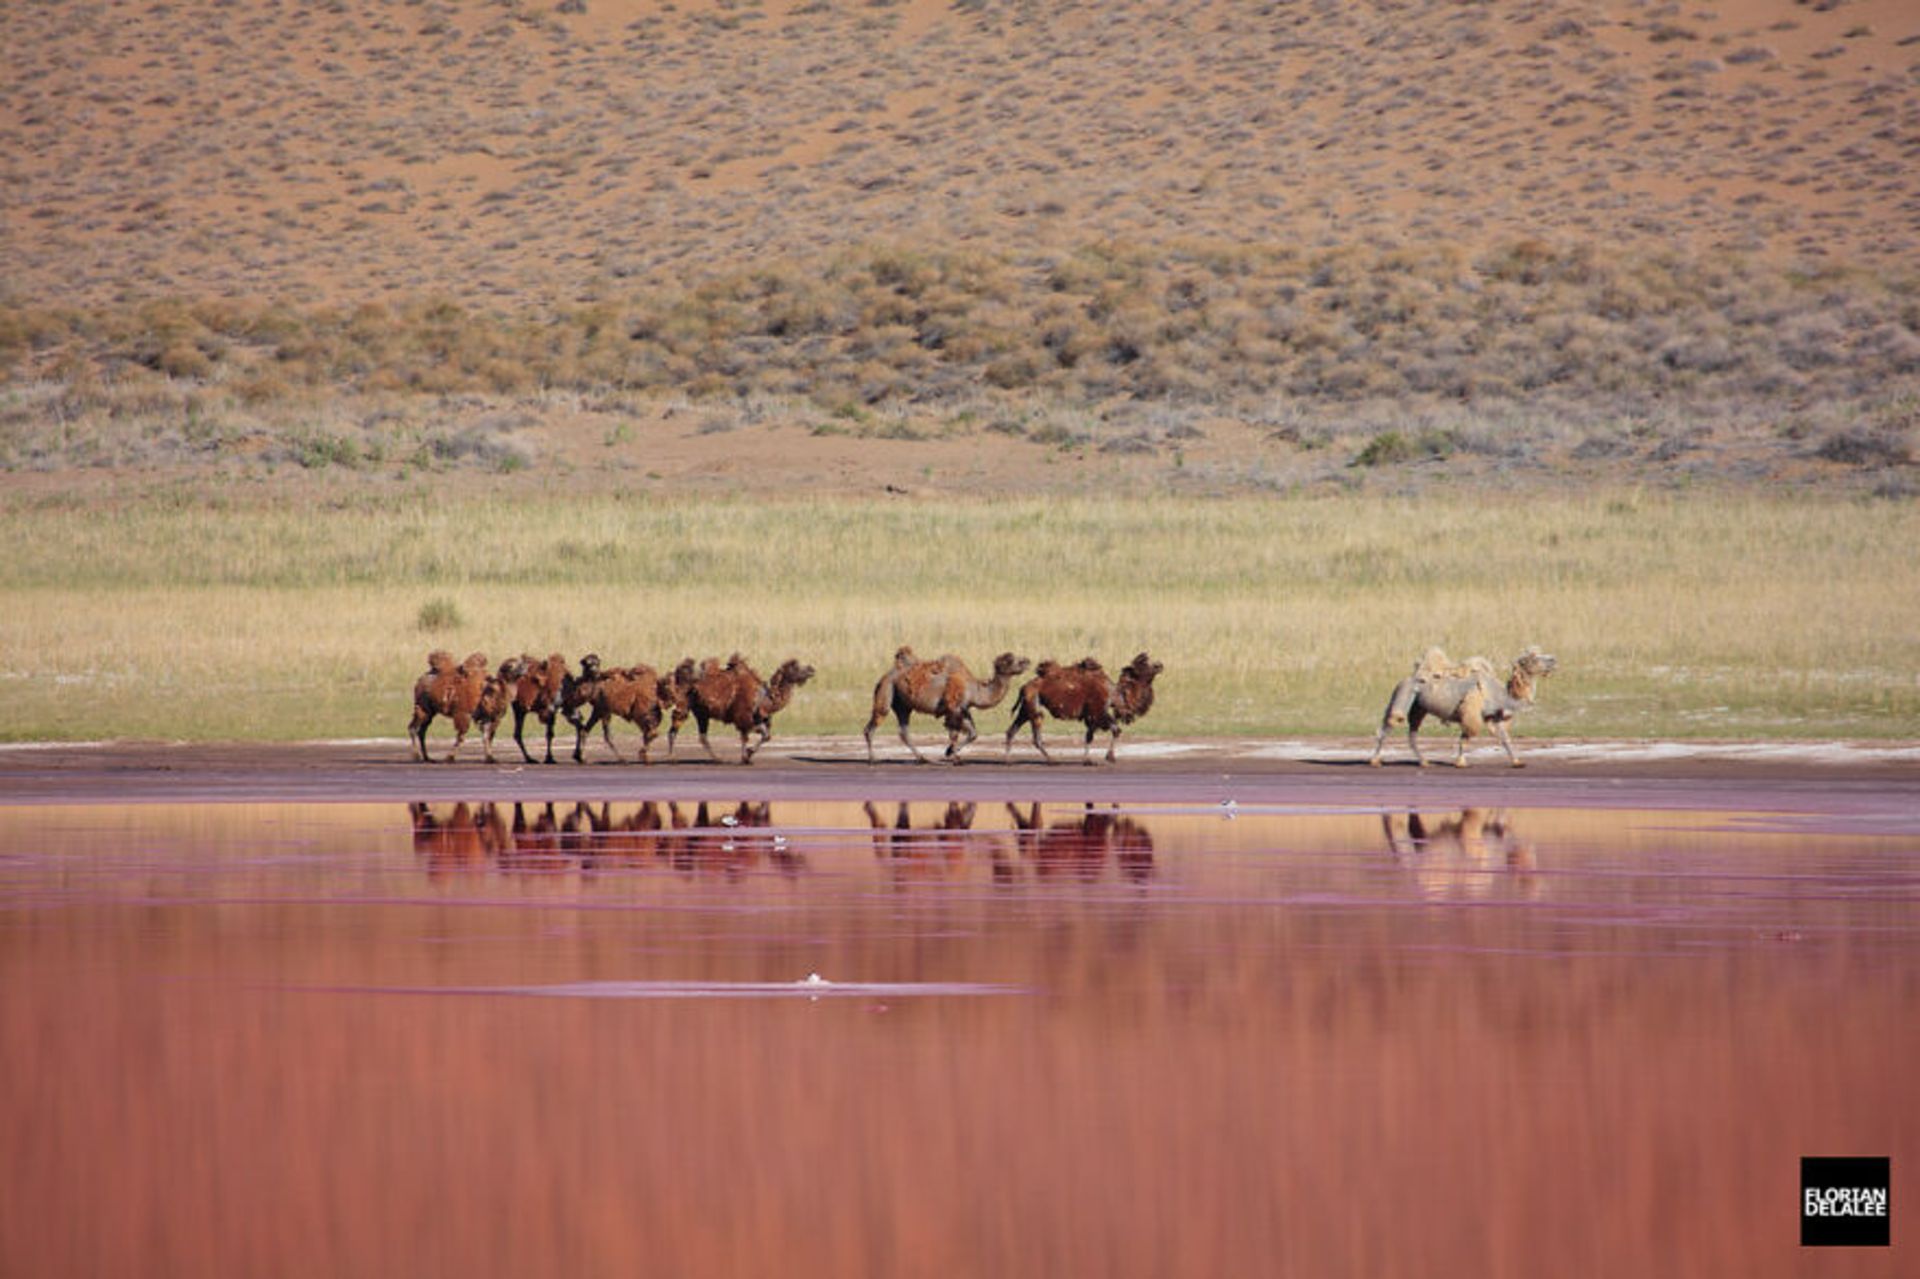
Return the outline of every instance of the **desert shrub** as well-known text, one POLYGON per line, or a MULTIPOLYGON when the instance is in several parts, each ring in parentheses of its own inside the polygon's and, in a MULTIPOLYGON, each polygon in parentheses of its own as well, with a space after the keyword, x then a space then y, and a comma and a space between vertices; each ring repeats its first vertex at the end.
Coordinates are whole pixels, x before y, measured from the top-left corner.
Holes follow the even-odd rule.
POLYGON ((1903 426, 1876 425, 1837 431, 1827 436, 1813 451, 1815 456, 1824 460, 1865 467, 1883 467, 1912 465, 1915 459, 1912 432, 1903 426))
POLYGON ((445 597, 435 597, 421 604, 416 616, 416 629, 428 632, 441 632, 457 629, 464 624, 464 618, 455 602, 445 597))

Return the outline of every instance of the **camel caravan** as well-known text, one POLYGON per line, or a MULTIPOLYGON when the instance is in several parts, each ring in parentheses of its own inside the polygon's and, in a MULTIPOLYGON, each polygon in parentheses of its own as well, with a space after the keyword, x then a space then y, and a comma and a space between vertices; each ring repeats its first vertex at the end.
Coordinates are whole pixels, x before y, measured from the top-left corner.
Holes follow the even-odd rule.
MULTIPOLYGON (((652 666, 607 667, 596 653, 582 657, 577 675, 561 655, 512 657, 491 670, 483 652, 456 663, 452 653, 436 649, 414 687, 409 739, 419 760, 429 759, 425 734, 435 718, 451 719, 456 738, 444 761, 452 763, 469 730, 479 727, 486 762, 494 763, 494 734, 511 711, 514 740, 527 764, 536 762, 523 737, 529 715, 545 729, 544 764, 554 764, 553 740, 559 719, 575 729, 573 761, 584 764, 586 743, 596 725, 614 758, 622 758, 611 732, 613 719, 625 719, 641 731, 637 761, 650 765, 653 745, 664 723, 670 761, 681 726, 691 716, 708 759, 718 761, 707 731, 717 721, 738 731, 743 766, 771 739, 772 719, 815 674, 814 667, 789 658, 766 680, 737 651, 727 658, 685 659, 664 676, 652 666)), ((1094 737, 1109 734, 1104 759, 1112 765, 1123 729, 1145 716, 1154 703, 1154 681, 1165 667, 1141 651, 1114 677, 1091 655, 1070 665, 1044 659, 1015 691, 1013 683, 1033 665, 1024 657, 1005 651, 993 659, 991 678, 983 679, 952 653, 925 660, 903 645, 873 688, 871 713, 863 732, 869 764, 876 762, 872 734, 890 713, 916 763, 931 762, 908 734, 913 715, 931 716, 948 731, 944 759, 955 764, 979 735, 973 712, 995 708, 1014 692, 1011 722, 1004 735, 1003 758, 1010 759, 1015 737, 1025 727, 1042 759, 1053 762, 1041 735, 1046 717, 1084 727, 1083 762, 1091 766, 1094 737)), ((1389 728, 1404 722, 1415 763, 1427 766, 1416 736, 1428 717, 1461 728, 1453 764, 1465 768, 1468 741, 1491 730, 1516 768, 1523 766, 1512 745, 1507 724, 1533 704, 1538 683, 1555 670, 1556 659, 1531 646, 1516 658, 1504 684, 1483 656, 1455 664, 1438 647, 1429 649, 1393 690, 1368 763, 1378 767, 1389 728)))

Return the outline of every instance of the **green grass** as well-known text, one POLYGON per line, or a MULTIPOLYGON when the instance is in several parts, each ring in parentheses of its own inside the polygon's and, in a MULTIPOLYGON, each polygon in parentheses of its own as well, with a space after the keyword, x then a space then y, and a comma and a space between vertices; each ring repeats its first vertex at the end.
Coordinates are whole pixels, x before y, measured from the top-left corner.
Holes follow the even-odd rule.
MULTIPOLYGON (((1116 664, 1145 647, 1166 663, 1157 706, 1136 736, 1370 733, 1391 686, 1428 644, 1500 659, 1538 642, 1562 661, 1522 732, 1534 737, 1914 737, 1920 724, 1920 510, 1907 503, 1699 496, 1190 499, 748 503, 470 494, 252 507, 152 497, 114 503, 15 500, 0 511, 0 738, 65 740, 123 736, 205 739, 399 735, 426 649, 599 653, 611 661, 655 664, 741 649, 764 667, 796 654, 820 669, 778 724, 783 732, 857 732, 873 683, 897 645, 959 653, 980 669, 1001 649, 1071 660, 1092 651, 1116 664)), ((980 716, 985 733, 1005 724, 1004 708, 980 716)))

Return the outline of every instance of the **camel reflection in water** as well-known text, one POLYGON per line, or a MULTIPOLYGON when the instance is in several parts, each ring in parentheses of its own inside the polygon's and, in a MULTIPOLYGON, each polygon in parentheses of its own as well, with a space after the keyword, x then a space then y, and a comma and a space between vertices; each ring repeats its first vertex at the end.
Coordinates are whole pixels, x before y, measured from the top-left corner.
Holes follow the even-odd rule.
POLYGON ((1519 837, 1504 810, 1464 809, 1441 818, 1410 811, 1404 815, 1382 814, 1382 827, 1394 861, 1409 871, 1421 894, 1429 898, 1477 898, 1512 895, 1530 899, 1538 897, 1541 885, 1536 873, 1537 861, 1532 845, 1519 837))
POLYGON ((1087 803, 1078 819, 1044 825, 1040 803, 1032 803, 1024 816, 1014 804, 1007 807, 1016 827, 1021 856, 1032 865, 1037 879, 1072 878, 1088 884, 1100 880, 1110 860, 1123 879, 1142 884, 1154 874, 1154 842, 1145 826, 1113 809, 1099 810, 1087 803))
MULTIPOLYGON (((769 802, 645 802, 634 805, 576 802, 459 802, 447 809, 420 802, 408 804, 414 852, 431 878, 486 872, 518 876, 580 875, 582 879, 655 868, 735 879, 764 867, 790 876, 806 869, 806 859, 775 826, 769 802)), ((1088 805, 1049 822, 1042 804, 1005 805, 1012 829, 974 830, 979 804, 957 801, 932 806, 933 818, 916 825, 913 804, 862 804, 876 858, 895 887, 963 882, 985 870, 996 885, 1021 882, 1094 884, 1113 874, 1120 882, 1143 883, 1155 874, 1154 838, 1143 824, 1115 809, 1088 805)))
POLYGON ((734 879, 764 864, 787 875, 805 869, 805 858, 790 848, 786 838, 767 829, 773 822, 769 803, 718 805, 703 801, 685 810, 681 804, 649 801, 617 814, 611 804, 577 802, 557 809, 555 803, 456 803, 444 818, 427 803, 408 804, 414 851, 432 879, 455 873, 492 871, 517 875, 554 875, 578 870, 583 877, 662 866, 688 874, 718 873, 734 879))
POLYGON ((884 865, 896 889, 910 884, 962 880, 966 875, 969 843, 986 848, 998 868, 1006 854, 989 835, 968 837, 978 812, 976 803, 949 802, 933 826, 914 827, 910 803, 898 802, 892 821, 884 819, 880 808, 870 800, 862 805, 873 833, 874 854, 884 865))
POLYGON ((872 801, 862 805, 872 831, 875 857, 885 865, 896 889, 919 883, 959 882, 969 877, 971 866, 985 859, 994 884, 1011 885, 1021 880, 1023 867, 1037 882, 1071 880, 1081 883, 1099 882, 1112 864, 1127 881, 1143 882, 1154 874, 1153 838, 1143 825, 1114 811, 1100 810, 1088 803, 1078 817, 1047 823, 1041 803, 1005 805, 1013 830, 973 831, 979 807, 974 802, 948 802, 931 824, 915 825, 911 803, 897 802, 890 818, 872 801))

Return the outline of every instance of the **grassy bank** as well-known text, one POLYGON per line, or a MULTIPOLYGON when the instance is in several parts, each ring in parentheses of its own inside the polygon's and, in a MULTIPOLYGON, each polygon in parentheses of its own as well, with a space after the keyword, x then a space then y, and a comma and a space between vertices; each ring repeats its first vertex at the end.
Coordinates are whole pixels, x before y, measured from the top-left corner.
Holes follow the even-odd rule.
MULTIPOLYGON (((399 734, 426 649, 584 653, 656 664, 740 648, 767 667, 794 653, 820 669, 780 724, 787 732, 857 731, 874 679, 897 644, 958 652, 981 667, 1004 647, 1032 656, 1124 658, 1145 647, 1167 663, 1148 734, 1354 734, 1369 731, 1392 684, 1428 644, 1505 659, 1529 642, 1546 646, 1563 664, 1524 730, 1533 736, 1912 736, 1920 722, 1920 512, 1907 503, 1652 497, 1623 492, 1584 499, 1035 500, 1003 503, 685 502, 483 495, 333 501, 291 509, 143 499, 113 505, 16 500, 0 510, 0 739, 259 738, 399 734)), ((1006 723, 999 709, 981 716, 986 733, 1006 723)))

